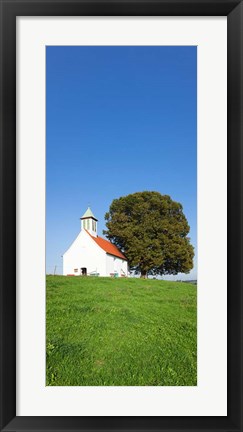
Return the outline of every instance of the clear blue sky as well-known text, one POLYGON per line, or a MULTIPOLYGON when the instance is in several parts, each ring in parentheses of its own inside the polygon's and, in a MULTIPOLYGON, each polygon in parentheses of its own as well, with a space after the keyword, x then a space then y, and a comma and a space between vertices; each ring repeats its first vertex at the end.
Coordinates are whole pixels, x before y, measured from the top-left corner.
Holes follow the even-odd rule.
MULTIPOLYGON (((172 199, 181 202, 191 228, 190 235, 192 243, 196 249, 196 235, 197 227, 196 216, 197 168, 196 164, 197 134, 197 47, 85 47, 46 47, 46 54, 46 209, 46 271, 52 273, 56 264, 58 273, 62 272, 62 256, 80 231, 80 218, 89 204, 98 221, 98 234, 102 236, 102 231, 105 227, 104 217, 113 199, 138 191, 151 190, 170 195, 172 199)), ((196 267, 190 276, 196 277, 196 267)))

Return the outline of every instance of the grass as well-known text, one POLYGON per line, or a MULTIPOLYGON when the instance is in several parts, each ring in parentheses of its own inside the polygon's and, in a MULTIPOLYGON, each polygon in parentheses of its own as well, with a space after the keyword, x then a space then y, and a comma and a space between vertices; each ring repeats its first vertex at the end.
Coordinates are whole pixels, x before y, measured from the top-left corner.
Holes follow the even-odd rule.
POLYGON ((80 277, 47 276, 46 319, 46 385, 54 386, 197 386, 197 358, 196 287, 190 284, 153 280, 144 280, 132 278, 123 279, 80 277))

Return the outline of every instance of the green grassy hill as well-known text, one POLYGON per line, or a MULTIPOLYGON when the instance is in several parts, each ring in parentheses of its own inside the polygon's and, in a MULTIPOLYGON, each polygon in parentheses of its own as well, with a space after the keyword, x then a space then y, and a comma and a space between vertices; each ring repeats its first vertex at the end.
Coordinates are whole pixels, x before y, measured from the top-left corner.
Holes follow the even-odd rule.
POLYGON ((123 278, 115 279, 107 278, 47 276, 46 317, 46 339, 47 345, 46 384, 57 386, 197 386, 197 332, 196 287, 190 284, 153 280, 144 280, 132 278, 123 278))

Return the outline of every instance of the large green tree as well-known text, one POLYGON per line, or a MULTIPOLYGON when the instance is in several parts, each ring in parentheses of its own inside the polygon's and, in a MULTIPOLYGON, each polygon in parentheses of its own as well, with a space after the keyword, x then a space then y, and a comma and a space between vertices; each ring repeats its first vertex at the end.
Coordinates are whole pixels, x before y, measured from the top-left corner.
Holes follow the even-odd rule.
POLYGON ((144 191, 125 196, 118 199, 114 199, 110 206, 109 212, 105 215, 107 230, 102 231, 109 240, 116 244, 120 250, 124 253, 128 260, 130 267, 135 270, 141 272, 141 277, 147 277, 148 274, 168 274, 187 273, 193 268, 193 263, 194 251, 189 239, 188 234, 190 229, 181 204, 172 200, 169 195, 162 195, 158 192, 152 191, 144 191))

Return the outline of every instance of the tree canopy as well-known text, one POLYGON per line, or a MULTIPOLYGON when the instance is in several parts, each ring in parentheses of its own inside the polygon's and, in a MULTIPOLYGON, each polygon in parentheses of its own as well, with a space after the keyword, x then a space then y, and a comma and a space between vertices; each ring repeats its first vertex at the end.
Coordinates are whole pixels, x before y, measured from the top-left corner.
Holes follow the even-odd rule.
POLYGON ((105 216, 107 230, 102 231, 109 240, 115 244, 124 254, 127 258, 131 269, 141 272, 141 277, 147 277, 148 274, 168 274, 187 273, 192 269, 193 265, 194 250, 188 237, 190 228, 186 218, 183 212, 183 208, 181 204, 172 200, 170 196, 166 195, 162 195, 158 192, 152 191, 144 191, 135 193, 113 200, 108 211, 105 216))

